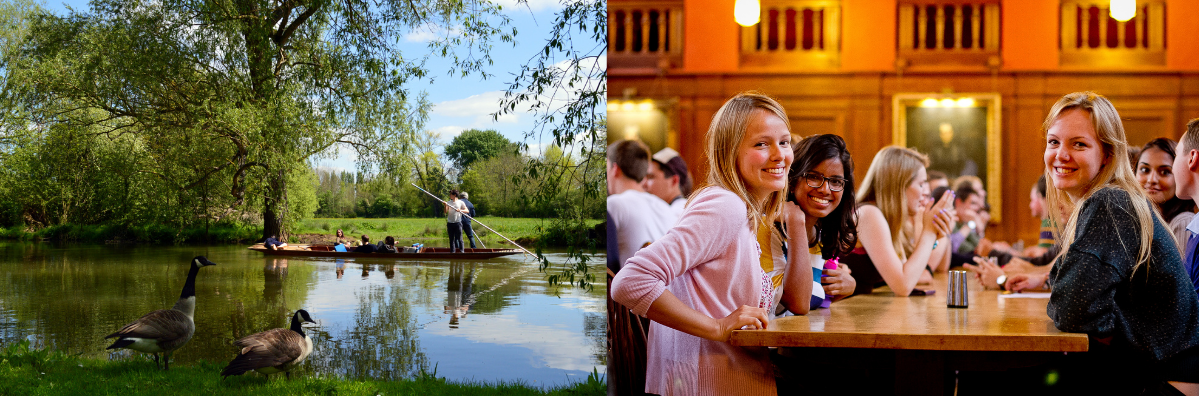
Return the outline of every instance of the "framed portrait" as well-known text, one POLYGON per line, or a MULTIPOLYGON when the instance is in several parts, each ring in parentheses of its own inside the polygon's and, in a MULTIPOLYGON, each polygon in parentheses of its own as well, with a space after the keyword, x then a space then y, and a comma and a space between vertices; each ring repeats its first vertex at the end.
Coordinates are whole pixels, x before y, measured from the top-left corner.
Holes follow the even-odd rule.
POLYGON ((893 97, 893 143, 914 149, 929 156, 930 164, 929 169, 943 172, 952 180, 962 176, 977 176, 982 180, 993 221, 998 222, 1002 220, 1002 176, 1000 126, 1001 95, 994 93, 955 94, 933 93, 900 93, 893 97))

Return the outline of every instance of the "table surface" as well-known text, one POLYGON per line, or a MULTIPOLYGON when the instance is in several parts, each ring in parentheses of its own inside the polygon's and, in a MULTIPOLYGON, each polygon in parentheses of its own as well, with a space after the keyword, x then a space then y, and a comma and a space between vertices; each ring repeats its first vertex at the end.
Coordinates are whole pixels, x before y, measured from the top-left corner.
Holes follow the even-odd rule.
MULTIPOLYGON (((765 330, 750 330, 734 331, 729 342, 741 346, 810 347, 900 349, 958 351, 1071 352, 1086 352, 1089 338, 1083 333, 1066 333, 1058 331, 1046 313, 1048 298, 1002 298, 999 291, 984 290, 978 281, 971 279, 969 285, 968 308, 949 308, 946 303, 946 276, 942 274, 935 278, 931 288, 938 291, 929 296, 896 297, 886 286, 875 289, 873 294, 855 296, 833 303, 831 308, 814 310, 807 315, 786 317, 772 321, 765 330)), ((930 285, 918 285, 918 289, 927 289, 930 285)))

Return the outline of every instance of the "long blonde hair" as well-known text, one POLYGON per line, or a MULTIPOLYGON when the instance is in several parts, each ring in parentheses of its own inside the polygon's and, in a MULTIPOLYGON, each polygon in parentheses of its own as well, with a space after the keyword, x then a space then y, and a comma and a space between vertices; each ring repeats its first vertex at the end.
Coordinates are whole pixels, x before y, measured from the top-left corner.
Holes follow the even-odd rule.
POLYGON ((916 177, 920 169, 926 168, 930 163, 927 156, 912 149, 892 145, 885 147, 876 154, 856 194, 858 205, 872 203, 880 209, 886 220, 892 236, 892 242, 901 259, 905 259, 913 248, 905 226, 909 220, 908 206, 906 190, 916 177))
POLYGON ((1148 199, 1135 177, 1126 152, 1128 147, 1125 132, 1117 112, 1111 102, 1104 97, 1092 92, 1076 92, 1064 96, 1054 104, 1044 122, 1043 127, 1047 136, 1049 130, 1062 114, 1069 110, 1078 109, 1088 112, 1108 163, 1102 166, 1098 174, 1092 182, 1085 186, 1084 192, 1077 201, 1072 202, 1069 196, 1057 188, 1046 170, 1047 191, 1046 196, 1046 205, 1051 220, 1059 226, 1058 231, 1062 238, 1062 251, 1059 256, 1066 254, 1074 240, 1079 215, 1084 202, 1096 191, 1105 186, 1120 188, 1128 193, 1139 226, 1140 242, 1136 263, 1133 268, 1133 274, 1141 264, 1147 264, 1150 259, 1154 230, 1154 217, 1165 223, 1158 213, 1150 207, 1148 199), (1072 208, 1068 219, 1062 219, 1062 211, 1053 208, 1072 208))
POLYGON ((790 123, 783 107, 771 97, 756 91, 746 91, 738 94, 724 103, 714 116, 706 136, 706 149, 708 169, 706 184, 703 188, 717 186, 724 188, 738 195, 747 205, 749 218, 757 221, 759 227, 771 224, 781 216, 786 189, 773 192, 763 203, 751 198, 745 183, 738 170, 739 145, 744 138, 754 112, 765 111, 781 119, 790 132, 790 123))

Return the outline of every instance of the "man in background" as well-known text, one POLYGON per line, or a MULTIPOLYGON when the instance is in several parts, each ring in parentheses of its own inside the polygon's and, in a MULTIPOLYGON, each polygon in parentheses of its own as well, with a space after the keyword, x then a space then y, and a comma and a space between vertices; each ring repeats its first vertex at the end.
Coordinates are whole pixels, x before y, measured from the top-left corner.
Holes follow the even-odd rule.
POLYGON ((691 190, 691 177, 684 160, 679 155, 676 151, 670 148, 664 148, 652 156, 652 164, 647 178, 649 182, 647 191, 667 202, 673 210, 677 218, 681 216, 691 190))
POLYGON ((607 199, 607 211, 612 220, 607 226, 615 228, 619 255, 615 272, 640 249, 665 234, 678 221, 675 212, 662 199, 643 190, 642 186, 650 167, 650 156, 648 148, 644 143, 634 140, 623 140, 609 145, 607 153, 607 180, 609 195, 607 199))
POLYGON ((468 213, 464 213, 470 217, 462 216, 461 224, 464 235, 467 239, 472 249, 476 249, 475 234, 472 228, 471 221, 476 215, 476 211, 474 205, 468 199, 469 194, 465 191, 459 192, 460 201, 466 206, 468 213))

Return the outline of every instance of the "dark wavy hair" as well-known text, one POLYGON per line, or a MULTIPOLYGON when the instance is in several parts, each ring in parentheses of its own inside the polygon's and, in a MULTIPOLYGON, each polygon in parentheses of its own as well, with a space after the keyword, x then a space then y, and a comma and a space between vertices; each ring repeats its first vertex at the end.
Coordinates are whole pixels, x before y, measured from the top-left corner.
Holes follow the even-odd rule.
POLYGON ((855 248, 857 241, 857 230, 855 187, 852 157, 847 150, 845 141, 837 135, 824 134, 807 137, 793 147, 795 160, 789 170, 788 181, 788 200, 797 203, 793 189, 803 183, 803 175, 811 171, 825 160, 836 158, 842 162, 846 181, 840 203, 829 215, 818 220, 815 229, 822 247, 822 257, 826 260, 836 257, 843 257, 855 248))
MULTIPOLYGON (((1183 200, 1176 196, 1157 206, 1166 222, 1170 221, 1179 214, 1185 212, 1194 212, 1196 208, 1196 204, 1194 200, 1183 200)), ((1177 142, 1171 139, 1163 137, 1159 137, 1150 141, 1139 150, 1141 154, 1151 148, 1156 148, 1168 154, 1173 161, 1176 157, 1176 150, 1177 142)), ((1138 166, 1139 162, 1139 155, 1133 165, 1135 170, 1138 166)))

